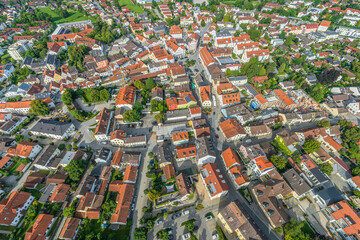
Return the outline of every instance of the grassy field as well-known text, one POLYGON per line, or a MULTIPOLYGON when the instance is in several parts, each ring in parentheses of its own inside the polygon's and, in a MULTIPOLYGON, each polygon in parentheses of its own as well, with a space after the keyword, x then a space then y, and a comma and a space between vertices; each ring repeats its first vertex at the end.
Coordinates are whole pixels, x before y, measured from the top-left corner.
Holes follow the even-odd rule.
POLYGON ((90 20, 94 22, 94 18, 86 16, 76 11, 68 10, 70 15, 70 16, 66 18, 62 18, 55 12, 49 8, 47 7, 43 8, 39 8, 38 10, 42 12, 48 13, 53 19, 56 24, 59 24, 69 22, 74 22, 86 20, 90 19, 90 20))
POLYGON ((126 6, 127 7, 132 11, 136 12, 137 13, 144 13, 144 10, 140 7, 138 5, 134 5, 131 0, 119 0, 119 3, 120 7, 126 6))

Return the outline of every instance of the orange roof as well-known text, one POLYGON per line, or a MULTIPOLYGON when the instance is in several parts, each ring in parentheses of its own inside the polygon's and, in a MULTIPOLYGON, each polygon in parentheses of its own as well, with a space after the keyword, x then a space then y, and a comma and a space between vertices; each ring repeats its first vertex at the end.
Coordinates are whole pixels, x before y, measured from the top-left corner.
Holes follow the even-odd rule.
POLYGON ((136 180, 137 173, 138 169, 139 168, 131 165, 127 166, 129 167, 126 167, 124 174, 123 180, 124 182, 128 181, 131 182, 135 182, 136 180))
POLYGON ((111 166, 116 165, 114 166, 118 166, 120 165, 123 154, 123 152, 121 151, 116 151, 113 157, 111 164, 111 166))
POLYGON ((11 147, 8 149, 7 154, 15 156, 26 157, 24 158, 29 157, 32 151, 33 147, 38 145, 38 143, 32 142, 21 142, 23 143, 19 143, 16 147, 11 147))
POLYGON ((306 166, 308 170, 310 170, 317 167, 316 163, 307 155, 304 155, 299 158, 302 160, 302 161, 306 166))
POLYGON ((259 157, 258 157, 254 159, 253 159, 256 163, 256 165, 260 170, 261 171, 271 168, 275 167, 274 166, 267 158, 266 156, 261 156, 259 157))
POLYGON ((195 106, 193 106, 189 107, 190 113, 193 114, 200 114, 201 112, 201 108, 197 105, 195 106))
POLYGON ((67 218, 63 227, 60 233, 59 238, 62 239, 72 239, 74 238, 77 231, 78 227, 80 223, 80 219, 74 218, 70 217, 72 218, 67 218))
POLYGON ((22 208, 31 196, 31 193, 29 193, 21 191, 13 191, 9 196, 8 198, 4 198, 4 199, 0 201, 0 224, 5 225, 10 225, 17 215, 17 209, 22 208))
POLYGON ((233 166, 233 165, 240 164, 240 159, 236 151, 229 147, 229 148, 225 150, 222 154, 222 157, 224 161, 227 168, 229 168, 233 166))
POLYGON ((133 105, 134 103, 135 98, 136 88, 132 86, 124 86, 126 87, 121 87, 118 94, 115 105, 117 106, 120 105, 126 104, 133 105))
POLYGON ((225 121, 220 123, 219 125, 226 138, 229 139, 240 134, 246 134, 245 130, 244 130, 238 122, 234 119, 229 119, 225 121))
POLYGON ((52 194, 49 199, 50 202, 64 202, 66 198, 68 195, 70 189, 70 185, 66 184, 58 184, 52 194))
POLYGON ((247 56, 247 58, 255 57, 260 56, 269 55, 269 49, 262 49, 260 50, 250 51, 246 52, 247 56))
POLYGON ((47 230, 54 217, 54 216, 46 214, 39 214, 35 222, 32 226, 26 233, 24 239, 25 240, 43 240, 47 239, 47 230))
POLYGON ((216 163, 209 163, 205 165, 199 170, 201 171, 201 175, 203 178, 209 192, 212 197, 213 197, 225 191, 229 191, 229 187, 224 178, 216 163))
POLYGON ((343 148, 343 146, 334 140, 331 136, 326 136, 328 137, 324 137, 324 140, 328 143, 334 148, 336 149, 334 150, 338 150, 337 151, 343 148))
POLYGON ((189 145, 185 146, 178 146, 176 147, 177 157, 180 158, 184 158, 189 157, 196 156, 197 153, 195 145, 189 145))
POLYGON ((264 97, 262 94, 259 94, 254 97, 258 100, 259 104, 264 104, 268 102, 264 97))
POLYGON ((342 230, 349 236, 355 236, 360 237, 360 218, 359 216, 346 200, 343 200, 339 202, 332 205, 328 206, 328 209, 331 209, 331 214, 333 218, 337 221, 343 221, 347 223, 343 225, 342 230))
POLYGON ((187 131, 183 131, 185 132, 177 132, 172 134, 173 143, 174 142, 186 140, 189 140, 189 135, 187 131))
POLYGON ((132 184, 120 184, 119 187, 117 196, 116 200, 117 204, 115 211, 111 216, 110 224, 111 223, 121 223, 126 224, 129 213, 132 198, 134 189, 134 185, 132 184))
POLYGON ((288 106, 295 104, 295 103, 284 91, 280 89, 277 89, 273 91, 278 97, 282 102, 288 106))
POLYGON ((204 47, 200 49, 199 54, 200 52, 200 57, 202 60, 205 66, 209 66, 211 63, 215 63, 215 59, 212 56, 207 48, 208 47, 204 47))
POLYGON ((234 175, 235 181, 238 185, 241 185, 247 182, 249 182, 249 179, 247 175, 242 173, 244 172, 244 171, 242 167, 238 165, 230 169, 229 170, 230 174, 234 175))
POLYGON ((13 158, 8 155, 4 156, 0 161, 0 168, 2 168, 13 158))
POLYGON ((355 176, 350 179, 360 188, 360 176, 355 176))
POLYGON ((331 23, 331 21, 323 20, 322 20, 320 24, 320 26, 329 27, 331 23))
POLYGON ((163 168, 164 175, 165 177, 165 181, 167 181, 172 178, 174 178, 175 181, 175 170, 172 164, 169 164, 167 165, 163 168))

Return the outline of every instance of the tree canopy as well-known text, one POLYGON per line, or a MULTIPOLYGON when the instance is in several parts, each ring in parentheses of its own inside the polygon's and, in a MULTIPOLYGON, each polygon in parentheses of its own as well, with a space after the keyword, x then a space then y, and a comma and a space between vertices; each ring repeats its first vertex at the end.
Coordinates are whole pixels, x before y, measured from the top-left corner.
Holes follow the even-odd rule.
POLYGON ((317 151, 318 150, 319 150, 321 143, 318 141, 314 139, 309 139, 305 141, 303 148, 306 152, 312 153, 317 151))
POLYGON ((324 163, 319 165, 320 170, 329 176, 331 176, 332 170, 333 172, 333 167, 328 163, 324 163))
POLYGON ((81 159, 77 160, 71 160, 70 162, 65 168, 69 175, 69 179, 73 182, 79 182, 85 170, 87 165, 85 161, 81 159))
POLYGON ((35 114, 39 116, 43 116, 48 115, 50 111, 47 103, 40 99, 36 99, 32 101, 31 100, 30 107, 30 111, 35 114))
POLYGON ((286 158, 281 156, 273 155, 270 157, 270 161, 274 164, 274 166, 280 170, 281 170, 285 169, 288 162, 286 158))

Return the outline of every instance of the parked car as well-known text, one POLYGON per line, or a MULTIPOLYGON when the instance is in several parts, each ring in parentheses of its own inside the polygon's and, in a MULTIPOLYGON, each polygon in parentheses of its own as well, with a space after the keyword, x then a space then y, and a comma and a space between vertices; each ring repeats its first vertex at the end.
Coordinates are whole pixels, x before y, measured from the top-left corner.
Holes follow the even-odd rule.
POLYGON ((172 217, 173 220, 177 218, 181 217, 181 213, 176 213, 178 214, 174 214, 172 217))
POLYGON ((206 221, 208 221, 212 219, 213 217, 210 215, 206 217, 206 221))
POLYGON ((182 234, 182 238, 183 240, 190 239, 191 235, 190 233, 187 233, 183 235, 182 234))
POLYGON ((219 135, 217 134, 215 134, 215 136, 218 140, 219 139, 219 135))
POLYGON ((183 215, 188 215, 190 213, 189 210, 185 210, 184 212, 183 210, 183 215))
POLYGON ((194 231, 196 231, 200 228, 198 226, 194 226, 193 232, 194 231))
POLYGON ((212 235, 212 239, 218 239, 219 237, 220 236, 216 233, 212 235))
POLYGON ((163 220, 158 220, 157 222, 157 226, 158 225, 163 223, 163 220))

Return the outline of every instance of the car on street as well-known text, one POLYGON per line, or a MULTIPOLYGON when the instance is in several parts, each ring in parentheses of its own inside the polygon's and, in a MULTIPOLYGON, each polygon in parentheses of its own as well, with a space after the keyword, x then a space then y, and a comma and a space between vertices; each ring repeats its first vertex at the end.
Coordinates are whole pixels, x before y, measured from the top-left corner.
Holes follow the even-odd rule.
POLYGON ((163 223, 164 221, 160 219, 161 220, 157 220, 156 225, 159 225, 163 223))
POLYGON ((210 215, 206 217, 206 221, 208 221, 212 219, 213 217, 210 215))
POLYGON ((176 213, 178 214, 174 214, 172 217, 173 220, 178 218, 181 217, 181 213, 176 213))
POLYGON ((217 127, 217 130, 220 131, 219 127, 217 127))
POLYGON ((214 115, 217 113, 214 111, 213 114, 214 115))
POLYGON ((218 140, 219 139, 219 135, 217 134, 215 134, 215 136, 218 140))
POLYGON ((200 228, 198 226, 194 226, 193 232, 194 231, 196 231, 200 228))

